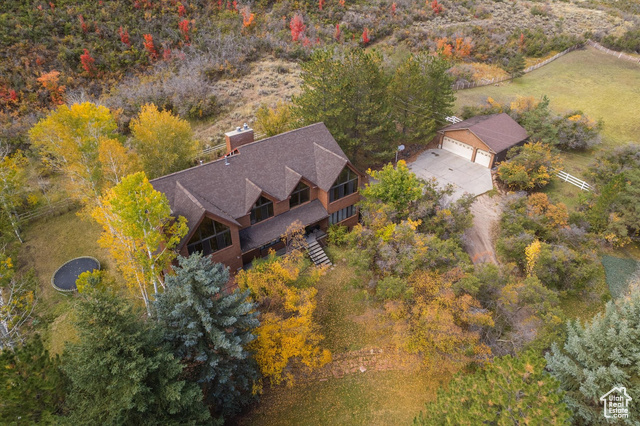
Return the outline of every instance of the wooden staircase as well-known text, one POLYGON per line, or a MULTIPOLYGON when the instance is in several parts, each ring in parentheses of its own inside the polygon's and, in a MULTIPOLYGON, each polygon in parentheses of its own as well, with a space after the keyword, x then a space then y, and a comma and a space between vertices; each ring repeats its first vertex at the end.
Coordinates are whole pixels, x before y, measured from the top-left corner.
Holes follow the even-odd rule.
POLYGON ((331 266, 332 264, 323 249, 318 242, 314 238, 314 240, 308 242, 308 248, 307 248, 309 256, 316 266, 326 265, 331 266))

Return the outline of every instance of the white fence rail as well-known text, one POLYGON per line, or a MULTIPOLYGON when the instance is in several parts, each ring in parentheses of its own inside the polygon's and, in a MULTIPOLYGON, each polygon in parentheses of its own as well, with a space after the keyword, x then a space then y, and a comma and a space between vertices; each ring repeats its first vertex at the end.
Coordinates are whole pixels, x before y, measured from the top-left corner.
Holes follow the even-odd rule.
POLYGON ((578 187, 582 190, 591 191, 594 189, 590 184, 563 171, 555 171, 555 174, 562 180, 578 187))
MULTIPOLYGON (((453 85, 453 89, 456 90, 470 89, 470 88, 486 86, 505 81, 513 79, 508 75, 507 77, 495 78, 490 80, 484 79, 479 81, 473 82, 457 82, 453 85)), ((552 57, 545 60, 541 62, 531 66, 524 69, 524 74, 528 73, 548 64, 553 61, 566 54, 583 46, 580 44, 569 48, 564 51, 557 54, 552 57)))
POLYGON ((640 57, 634 56, 629 55, 622 52, 612 50, 605 47, 598 43, 591 40, 587 40, 587 44, 599 50, 616 57, 622 59, 640 64, 640 57))

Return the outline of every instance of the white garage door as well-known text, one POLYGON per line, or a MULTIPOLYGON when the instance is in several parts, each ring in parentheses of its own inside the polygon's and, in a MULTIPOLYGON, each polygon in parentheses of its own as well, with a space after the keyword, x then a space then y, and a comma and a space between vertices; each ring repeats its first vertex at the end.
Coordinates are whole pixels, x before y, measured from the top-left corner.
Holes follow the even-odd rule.
POLYGON ((473 152, 473 147, 469 145, 447 137, 443 138, 442 148, 453 153, 463 157, 469 160, 471 160, 473 152))
POLYGON ((489 152, 478 149, 476 153, 475 162, 486 167, 490 166, 491 159, 491 155, 489 152))

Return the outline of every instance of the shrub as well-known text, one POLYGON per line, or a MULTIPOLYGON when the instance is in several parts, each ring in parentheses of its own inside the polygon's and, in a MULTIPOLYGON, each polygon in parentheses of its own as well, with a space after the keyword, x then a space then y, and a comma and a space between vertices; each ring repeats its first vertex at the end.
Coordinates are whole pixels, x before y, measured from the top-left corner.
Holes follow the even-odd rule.
POLYGON ((515 147, 509 150, 507 155, 508 161, 502 163, 498 169, 498 176, 500 180, 506 184, 509 188, 519 190, 531 190, 545 186, 551 181, 551 170, 561 168, 561 160, 556 154, 552 153, 551 149, 540 142, 528 143, 521 147, 515 147))
POLYGON ((386 276, 378 282, 376 289, 376 296, 381 299, 396 299, 407 296, 408 287, 405 279, 393 276, 386 276))

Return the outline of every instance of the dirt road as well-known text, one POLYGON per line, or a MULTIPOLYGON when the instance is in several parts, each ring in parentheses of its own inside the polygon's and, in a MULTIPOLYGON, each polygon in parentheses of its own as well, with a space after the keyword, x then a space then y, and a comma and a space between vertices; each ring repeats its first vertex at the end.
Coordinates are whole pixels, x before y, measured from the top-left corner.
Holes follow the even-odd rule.
POLYGON ((464 245, 474 264, 490 262, 497 264, 493 241, 493 230, 500 218, 502 211, 502 197, 496 194, 492 197, 485 194, 476 198, 475 202, 471 205, 471 211, 474 215, 473 226, 465 232, 464 245))

